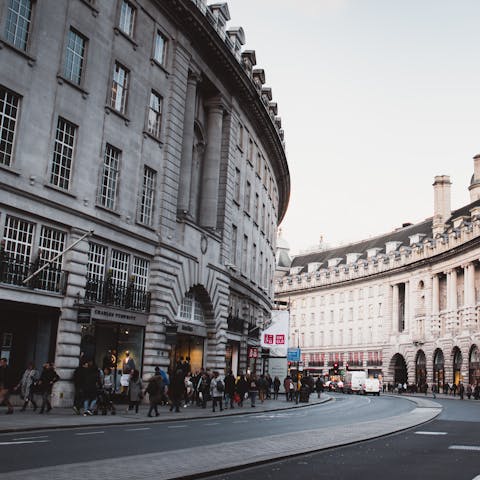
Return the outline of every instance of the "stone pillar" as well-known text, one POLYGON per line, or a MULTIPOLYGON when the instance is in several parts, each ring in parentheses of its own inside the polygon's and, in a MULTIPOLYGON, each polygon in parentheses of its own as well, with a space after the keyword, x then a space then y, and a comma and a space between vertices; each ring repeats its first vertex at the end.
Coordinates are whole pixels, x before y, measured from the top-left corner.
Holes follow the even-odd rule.
POLYGON ((188 214, 190 199, 190 194, 192 171, 192 159, 194 136, 194 131, 195 109, 197 85, 199 78, 196 74, 190 74, 188 78, 187 85, 183 131, 183 137, 181 158, 180 179, 178 199, 178 210, 180 215, 184 215, 188 214))
POLYGON ((392 294, 392 332, 399 332, 399 289, 398 284, 394 284, 392 288, 393 289, 392 294))
MULTIPOLYGON (((79 366, 81 335, 81 327, 77 322, 78 310, 75 303, 84 298, 85 292, 89 245, 87 237, 65 253, 63 261, 64 269, 68 274, 68 280, 57 331, 57 342, 55 356, 55 367, 60 379, 54 386, 52 394, 52 405, 57 406, 72 406, 74 397, 73 370, 79 366)), ((70 245, 83 236, 87 232, 77 229, 72 229, 69 240, 70 245)))
POLYGON ((440 304, 439 299, 440 301, 439 294, 439 278, 436 274, 432 276, 432 299, 431 314, 437 316, 439 313, 439 308, 440 304))
POLYGON ((411 291, 410 293, 411 282, 406 280, 405 285, 405 301, 404 322, 404 330, 405 332, 409 332, 411 321, 411 316, 412 318, 411 311, 411 291))
POLYGON ((222 130, 224 107, 220 101, 215 101, 207 105, 208 110, 207 121, 207 142, 204 160, 204 164, 202 182, 201 207, 200 214, 200 224, 205 227, 215 228, 217 224, 217 216, 218 198, 219 180, 221 156, 222 130))
POLYGON ((465 298, 464 305, 466 307, 475 307, 475 281, 474 277, 475 273, 475 267, 473 263, 470 263, 464 266, 464 300, 465 298))
POLYGON ((457 274, 456 269, 452 269, 450 273, 449 279, 451 284, 449 289, 450 293, 450 303, 448 309, 448 310, 453 312, 456 313, 457 311, 457 302, 458 298, 457 291, 457 274))

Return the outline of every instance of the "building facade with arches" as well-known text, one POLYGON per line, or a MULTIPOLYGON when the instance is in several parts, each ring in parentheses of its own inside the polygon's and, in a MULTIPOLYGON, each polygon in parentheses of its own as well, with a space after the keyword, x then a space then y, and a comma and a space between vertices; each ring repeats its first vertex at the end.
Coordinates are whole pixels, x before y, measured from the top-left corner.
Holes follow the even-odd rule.
POLYGON ((245 49, 244 29, 228 26, 230 15, 227 3, 208 3, 204 0, 73 0, 66 2, 23 0, 6 0, 0 4, 0 179, 0 325, 1 355, 7 357, 15 376, 32 360, 40 367, 43 362, 54 361, 62 381, 55 384, 54 403, 70 405, 73 397, 72 375, 81 358, 94 360, 98 365, 112 367, 119 376, 136 367, 147 379, 157 366, 167 369, 188 356, 193 368, 246 370, 258 368, 259 329, 270 315, 273 299, 276 229, 285 214, 291 189, 281 119, 270 88, 265 85, 265 70, 256 67, 256 51, 245 49))
POLYGON ((290 259, 285 241, 278 240, 277 267, 275 286, 276 299, 290 302, 290 344, 301 346, 304 364, 331 375, 333 365, 337 364, 340 370, 363 369, 374 375, 382 375, 385 382, 422 386, 436 384, 441 390, 445 384, 477 384, 480 380, 479 358, 480 322, 480 155, 474 159, 474 172, 469 188, 471 203, 452 211, 450 204, 450 180, 448 176, 436 176, 434 182, 434 209, 432 217, 415 224, 406 224, 387 234, 337 248, 322 248, 290 259))

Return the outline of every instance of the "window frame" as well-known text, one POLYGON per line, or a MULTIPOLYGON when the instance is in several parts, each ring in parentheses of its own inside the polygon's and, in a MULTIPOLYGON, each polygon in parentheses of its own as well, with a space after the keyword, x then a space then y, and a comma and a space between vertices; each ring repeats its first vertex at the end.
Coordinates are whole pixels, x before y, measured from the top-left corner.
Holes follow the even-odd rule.
POLYGON ((79 88, 83 88, 85 81, 85 73, 87 61, 89 39, 76 28, 70 24, 65 40, 65 44, 63 58, 63 62, 61 70, 61 77, 68 82, 79 88), (74 34, 83 40, 83 55, 81 64, 79 80, 78 82, 71 78, 71 75, 69 76, 66 71, 67 65, 67 56, 69 51, 69 47, 70 33, 74 34))
POLYGON ((143 170, 141 196, 140 194, 137 221, 137 222, 143 225, 152 227, 153 223, 154 214, 155 206, 155 194, 157 179, 157 171, 150 167, 145 164, 143 170), (151 182, 150 186, 146 184, 146 175, 147 171, 152 173, 151 182), (150 204, 148 207, 144 201, 146 197, 146 193, 149 193, 149 200, 150 204), (149 210, 148 218, 145 221, 145 217, 148 217, 144 210, 149 210))
MULTIPOLYGON (((24 43, 24 47, 17 45, 14 40, 13 42, 8 38, 7 33, 9 26, 9 22, 11 7, 11 2, 15 0, 9 0, 5 7, 5 21, 3 25, 4 28, 2 34, 2 38, 6 44, 10 46, 14 49, 18 51, 28 55, 30 49, 35 8, 36 0, 27 0, 30 5, 30 16, 28 20, 28 27, 26 31, 26 37, 27 38, 23 39, 24 43)), ((18 22, 17 21, 15 31, 18 27, 18 22)), ((26 0, 17 0, 21 2, 26 0)))
POLYGON ((161 139, 162 128, 164 97, 155 90, 151 88, 147 109, 146 122, 145 129, 148 134, 157 140, 161 139), (152 108, 152 96, 156 96, 159 101, 159 111, 155 113, 156 117, 156 131, 152 131, 150 128, 150 116, 151 112, 156 112, 152 108))
MULTIPOLYGON (((12 90, 0 84, 0 93, 3 89, 5 93, 4 97, 5 99, 4 101, 3 99, 4 105, 3 109, 0 113, 0 147, 2 144, 2 136, 5 114, 4 116, 6 96, 10 95, 16 98, 16 115, 14 119, 14 126, 12 138, 10 143, 11 147, 9 154, 9 160, 8 164, 0 160, 0 167, 11 168, 15 158, 16 142, 18 131, 18 124, 20 119, 21 109, 21 105, 23 97, 19 94, 12 90)), ((10 122, 14 117, 8 117, 10 122)))
MULTIPOLYGON (((78 133, 78 126, 60 115, 57 115, 57 125, 55 131, 55 135, 51 160, 50 163, 50 172, 49 185, 62 190, 63 191, 70 191, 72 182, 73 170, 73 166, 76 152, 78 133), (60 154, 62 159, 59 170, 66 169, 63 156, 65 148, 66 147, 71 149, 71 157, 67 160, 71 163, 68 167, 69 175, 67 179, 68 184, 67 188, 61 185, 62 181, 60 181, 66 177, 61 177, 59 173, 57 174, 58 180, 55 184, 53 180, 55 160, 57 152, 57 144, 58 140, 59 124, 62 120, 65 126, 69 126, 73 127, 73 140, 72 145, 68 145, 62 139, 61 146, 61 150, 60 154)), ((63 130, 63 139, 66 135, 65 130, 63 130)))
POLYGON ((131 1, 127 0, 119 0, 117 28, 119 32, 126 36, 128 38, 133 40, 135 35, 137 18, 137 9, 135 5, 131 1), (128 6, 131 10, 130 26, 127 32, 122 27, 123 6, 128 6))
MULTIPOLYGON (((98 193, 97 198, 97 205, 110 211, 115 211, 118 205, 119 187, 120 172, 120 168, 122 157, 122 150, 119 149, 111 144, 107 142, 105 145, 104 152, 102 159, 100 181, 98 193), (115 174, 114 181, 115 179, 115 187, 114 191, 110 186, 105 186, 104 179, 105 181, 106 165, 105 161, 107 154, 107 149, 110 148, 112 152, 116 152, 118 155, 116 159, 117 163, 117 168, 113 170, 115 174), (107 197, 104 193, 104 187, 113 192, 112 206, 106 204, 102 199, 107 197)), ((111 178, 108 175, 107 179, 111 178)), ((110 167, 108 169, 110 172, 110 167)))
POLYGON ((130 76, 131 74, 131 70, 118 60, 114 60, 111 71, 110 87, 109 89, 108 106, 112 111, 124 117, 126 117, 128 110, 128 106, 129 92, 131 80, 130 76), (115 92, 115 99, 113 98, 114 86, 115 84, 120 85, 116 82, 115 77, 117 66, 123 70, 124 70, 126 80, 124 85, 122 85, 122 102, 121 100, 122 107, 120 110, 116 108, 117 98, 117 92, 115 92))
POLYGON ((152 60, 158 65, 163 68, 166 68, 168 59, 168 50, 169 38, 163 30, 162 30, 156 25, 154 32, 152 54, 152 60), (160 36, 163 40, 162 60, 157 59, 157 40, 160 36))

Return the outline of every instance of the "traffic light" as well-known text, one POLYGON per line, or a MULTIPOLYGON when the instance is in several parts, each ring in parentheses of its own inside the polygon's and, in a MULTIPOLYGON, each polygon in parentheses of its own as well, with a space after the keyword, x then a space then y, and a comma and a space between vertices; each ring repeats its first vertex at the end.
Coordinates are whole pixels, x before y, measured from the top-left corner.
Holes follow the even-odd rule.
POLYGON ((335 362, 333 366, 335 376, 336 375, 338 375, 338 368, 339 366, 337 362, 335 362))

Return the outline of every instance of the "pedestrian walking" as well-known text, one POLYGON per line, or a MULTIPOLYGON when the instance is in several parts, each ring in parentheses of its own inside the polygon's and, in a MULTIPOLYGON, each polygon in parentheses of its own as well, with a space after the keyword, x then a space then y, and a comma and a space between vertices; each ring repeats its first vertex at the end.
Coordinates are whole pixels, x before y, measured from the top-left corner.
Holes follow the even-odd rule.
POLYGON ((97 406, 97 394, 100 387, 100 379, 98 370, 93 361, 90 360, 83 363, 83 365, 79 372, 79 389, 81 397, 81 401, 83 402, 83 416, 90 416, 94 414, 97 406))
POLYGON ((6 414, 13 414, 14 410, 12 405, 9 399, 12 386, 11 379, 11 374, 7 358, 1 358, 0 361, 0 404, 4 403, 7 407, 7 411, 6 414))
POLYGON ((38 371, 35 368, 33 362, 29 362, 26 370, 25 370, 19 383, 15 389, 20 391, 20 396, 24 402, 22 407, 20 411, 25 411, 29 403, 32 403, 33 409, 36 412, 37 405, 34 399, 34 388, 35 388, 40 376, 38 371))
POLYGON ((129 403, 127 412, 134 409, 136 414, 138 413, 139 409, 139 404, 143 397, 142 390, 143 390, 142 383, 138 370, 134 369, 131 373, 128 390, 128 395, 129 403))
POLYGON ((278 376, 275 376, 274 380, 273 381, 273 387, 274 399, 277 400, 278 398, 280 386, 281 384, 280 380, 278 376))
POLYGON ((38 382, 38 387, 40 392, 42 396, 42 402, 41 407, 39 413, 42 414, 45 412, 47 413, 52 410, 50 399, 52 392, 53 386, 60 378, 56 372, 53 363, 49 362, 44 364, 43 369, 38 382))
POLYGON ((238 394, 239 398, 238 406, 243 408, 243 403, 246 398, 248 397, 248 393, 249 389, 247 380, 245 376, 246 375, 241 374, 238 379, 236 383, 236 390, 238 394))
POLYGON ((214 371, 213 376, 210 383, 210 392, 212 399, 212 412, 216 411, 217 402, 221 411, 223 411, 222 399, 225 389, 223 381, 220 379, 218 371, 214 371))
POLYGON ((461 400, 465 400, 464 399, 465 388, 462 382, 460 382, 458 388, 459 395, 461 400))
POLYGON ((262 373, 258 379, 257 383, 260 403, 261 402, 263 404, 267 394, 268 384, 266 379, 264 375, 262 373))
POLYGON ((225 388, 225 392, 224 396, 225 400, 225 408, 228 408, 228 405, 232 410, 234 407, 235 383, 235 377, 230 369, 224 379, 225 388))
POLYGON ((170 411, 176 410, 174 411, 178 413, 180 410, 180 406, 185 394, 185 387, 183 370, 179 367, 174 374, 171 380, 169 388, 169 395, 171 403, 170 411))
POLYGON ((472 390, 472 386, 469 382, 469 384, 467 384, 466 391, 467 397, 470 401, 471 398, 473 389, 472 390))
POLYGON ((436 394, 438 390, 438 388, 436 384, 434 383, 432 383, 431 389, 433 398, 435 399, 436 398, 436 394))
POLYGON ((250 374, 252 375, 247 376, 248 391, 251 402, 251 406, 252 408, 256 406, 256 399, 258 392, 257 378, 255 374, 250 374))
POLYGON ((148 381, 147 386, 145 390, 145 395, 148 394, 150 407, 147 416, 152 417, 155 412, 155 416, 159 416, 158 408, 158 404, 160 404, 163 398, 163 392, 165 387, 162 376, 156 371, 155 375, 152 376, 148 381))

